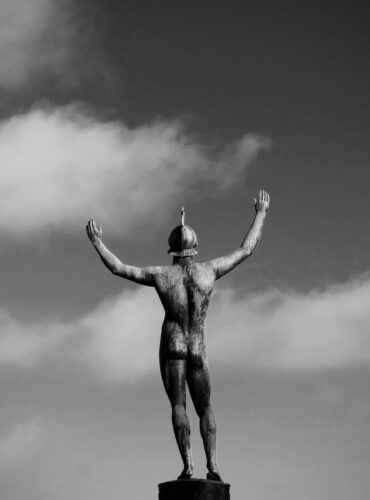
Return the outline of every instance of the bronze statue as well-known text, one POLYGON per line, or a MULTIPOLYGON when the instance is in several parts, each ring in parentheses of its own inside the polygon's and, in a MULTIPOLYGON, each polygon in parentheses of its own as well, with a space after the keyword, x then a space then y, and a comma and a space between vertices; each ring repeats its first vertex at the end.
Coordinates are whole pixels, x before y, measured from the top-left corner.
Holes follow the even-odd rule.
POLYGON ((254 200, 256 214, 253 224, 243 240, 241 246, 228 255, 203 263, 194 262, 198 244, 196 234, 184 221, 185 214, 183 208, 181 224, 172 231, 169 238, 169 253, 173 255, 172 265, 139 268, 122 263, 103 243, 101 227, 96 225, 94 220, 90 220, 86 228, 88 236, 106 267, 114 274, 143 285, 155 287, 165 311, 160 344, 160 366, 163 383, 172 407, 172 420, 174 432, 184 466, 183 470, 179 478, 190 478, 193 473, 193 463, 190 442, 190 426, 186 411, 186 382, 200 421, 200 430, 204 445, 207 461, 207 479, 221 480, 216 461, 216 423, 210 403, 210 379, 205 347, 204 324, 210 297, 215 281, 229 272, 251 255, 261 235, 270 200, 267 192, 260 190, 258 200, 254 200))

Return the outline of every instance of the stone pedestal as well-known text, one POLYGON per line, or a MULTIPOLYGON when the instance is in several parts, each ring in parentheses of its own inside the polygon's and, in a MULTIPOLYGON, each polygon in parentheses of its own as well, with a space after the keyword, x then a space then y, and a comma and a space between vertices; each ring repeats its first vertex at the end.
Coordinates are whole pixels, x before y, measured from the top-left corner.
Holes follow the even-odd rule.
POLYGON ((159 484, 159 500, 230 500, 230 485, 219 481, 206 480, 200 479, 193 479, 183 480, 177 479, 179 480, 170 481, 159 484))

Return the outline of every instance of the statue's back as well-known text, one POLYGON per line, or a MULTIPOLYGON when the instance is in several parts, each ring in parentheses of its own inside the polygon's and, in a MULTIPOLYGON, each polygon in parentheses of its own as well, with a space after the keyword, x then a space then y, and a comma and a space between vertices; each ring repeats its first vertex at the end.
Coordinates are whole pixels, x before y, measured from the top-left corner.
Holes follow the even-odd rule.
POLYGON ((210 268, 204 264, 191 262, 184 266, 176 264, 164 268, 156 284, 156 289, 165 310, 165 322, 166 330, 175 328, 180 330, 185 337, 203 333, 203 327, 211 293, 213 289, 214 281, 214 274, 210 268))

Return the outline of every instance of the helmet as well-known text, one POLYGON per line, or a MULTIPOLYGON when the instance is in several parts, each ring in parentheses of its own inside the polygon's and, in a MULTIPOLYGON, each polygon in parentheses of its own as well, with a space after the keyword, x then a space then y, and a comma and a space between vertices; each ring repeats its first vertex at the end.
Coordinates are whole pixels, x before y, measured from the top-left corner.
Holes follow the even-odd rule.
POLYGON ((167 251, 172 255, 179 257, 183 257, 196 255, 198 253, 196 249, 198 243, 196 234, 192 228, 184 224, 185 218, 185 211, 183 206, 181 209, 181 225, 175 227, 170 234, 168 242, 169 242, 170 249, 167 251))

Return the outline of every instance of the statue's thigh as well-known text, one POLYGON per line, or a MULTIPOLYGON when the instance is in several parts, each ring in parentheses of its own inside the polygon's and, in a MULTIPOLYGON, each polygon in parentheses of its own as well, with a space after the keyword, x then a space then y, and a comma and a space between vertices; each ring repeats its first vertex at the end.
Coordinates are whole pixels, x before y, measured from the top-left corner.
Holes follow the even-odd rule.
POLYGON ((198 415, 201 416, 206 408, 210 405, 210 394, 211 390, 210 383, 210 378, 208 364, 209 363, 205 362, 202 368, 196 367, 196 368, 189 366, 187 368, 187 381, 189 389, 190 394, 194 404, 195 409, 198 415))
POLYGON ((162 377, 166 392, 172 405, 180 404, 185 406, 186 402, 186 360, 182 359, 177 359, 164 360, 161 364, 161 369, 162 377))

